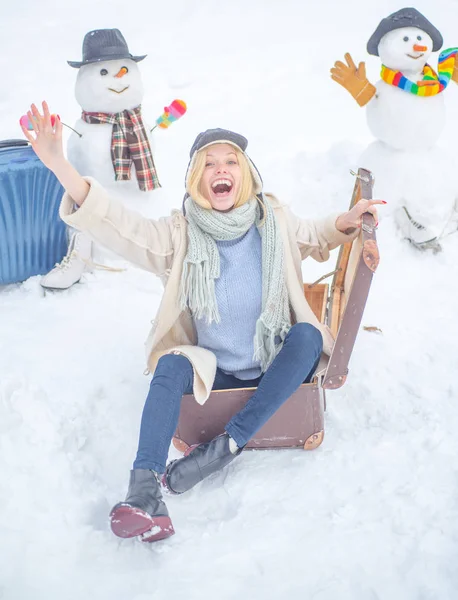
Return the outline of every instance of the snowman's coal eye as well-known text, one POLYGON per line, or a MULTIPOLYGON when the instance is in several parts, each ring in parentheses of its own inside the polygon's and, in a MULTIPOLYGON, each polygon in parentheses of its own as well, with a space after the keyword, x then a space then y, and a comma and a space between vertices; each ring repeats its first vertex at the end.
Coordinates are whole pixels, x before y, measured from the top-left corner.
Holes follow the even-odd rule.
POLYGON ((409 37, 408 36, 404 36, 403 40, 404 42, 408 42, 409 41, 409 37))
POLYGON ((422 39, 422 38, 419 34, 417 37, 418 42, 419 41, 423 40, 422 39))
POLYGON ((105 69, 101 69, 100 73, 103 77, 104 76, 108 74, 108 71, 105 69))

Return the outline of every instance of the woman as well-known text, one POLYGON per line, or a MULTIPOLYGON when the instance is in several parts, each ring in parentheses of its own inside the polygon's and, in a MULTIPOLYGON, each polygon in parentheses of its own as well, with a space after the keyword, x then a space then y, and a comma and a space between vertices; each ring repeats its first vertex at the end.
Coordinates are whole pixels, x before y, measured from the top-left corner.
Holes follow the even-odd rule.
POLYGON ((303 295, 300 260, 310 256, 319 261, 327 260, 331 249, 354 238, 358 233, 362 214, 367 211, 376 215, 375 205, 384 201, 360 200, 350 211, 321 220, 307 221, 295 216, 272 196, 263 195, 260 175, 246 153, 247 141, 242 135, 216 128, 199 134, 191 149, 186 179, 186 194, 183 212, 175 211, 168 217, 154 222, 128 210, 111 198, 95 180, 81 177, 65 159, 62 147, 62 126, 59 119, 52 128, 48 106, 44 102, 42 115, 33 104, 28 115, 34 126, 34 134, 22 129, 40 159, 54 172, 66 190, 59 213, 66 224, 89 233, 93 238, 127 259, 159 276, 166 288, 147 343, 148 368, 154 374, 142 416, 138 451, 131 474, 126 500, 116 505, 110 513, 112 531, 120 537, 142 536, 143 541, 155 541, 172 535, 174 531, 161 491, 161 482, 171 493, 183 493, 236 458, 249 440, 302 383, 311 379, 322 352, 330 354, 333 341, 329 330, 315 318, 303 295), (193 392, 197 401, 203 404, 212 390, 239 387, 257 387, 256 391, 243 409, 230 420, 222 434, 207 443, 199 445, 182 458, 166 465, 169 446, 177 425, 182 394, 193 392))

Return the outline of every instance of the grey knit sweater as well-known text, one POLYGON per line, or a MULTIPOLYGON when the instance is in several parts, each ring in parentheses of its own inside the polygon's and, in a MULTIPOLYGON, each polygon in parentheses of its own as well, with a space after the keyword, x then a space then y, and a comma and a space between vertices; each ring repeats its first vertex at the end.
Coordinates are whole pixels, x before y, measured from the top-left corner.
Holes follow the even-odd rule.
POLYGON ((221 319, 219 323, 212 322, 209 326, 204 319, 195 319, 198 345, 211 351, 216 355, 218 368, 243 380, 252 379, 261 376, 260 362, 253 360, 255 327, 262 310, 262 283, 261 238, 255 224, 241 238, 229 241, 218 241, 217 245, 220 256, 220 276, 215 282, 215 293, 221 319))

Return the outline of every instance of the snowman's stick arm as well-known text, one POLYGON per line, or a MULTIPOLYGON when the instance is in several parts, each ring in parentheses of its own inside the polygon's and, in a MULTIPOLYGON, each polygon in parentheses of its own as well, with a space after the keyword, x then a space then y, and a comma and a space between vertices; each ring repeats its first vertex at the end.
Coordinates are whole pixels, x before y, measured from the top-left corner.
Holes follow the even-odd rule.
POLYGON ((73 128, 70 126, 62 122, 62 126, 63 125, 68 128, 74 132, 81 138, 82 136, 82 134, 81 134, 73 128))

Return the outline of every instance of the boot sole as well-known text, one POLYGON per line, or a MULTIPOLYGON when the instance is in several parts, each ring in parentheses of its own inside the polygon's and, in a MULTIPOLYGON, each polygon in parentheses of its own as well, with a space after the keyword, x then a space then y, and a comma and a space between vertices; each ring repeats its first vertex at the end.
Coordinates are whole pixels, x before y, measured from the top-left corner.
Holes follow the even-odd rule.
POLYGON ((53 287, 49 287, 40 283, 42 289, 46 291, 59 292, 65 291, 69 289, 74 285, 75 285, 81 281, 81 278, 69 286, 64 288, 53 287))
POLYGON ((152 516, 138 508, 127 505, 116 508, 110 515, 110 522, 113 533, 117 536, 123 538, 130 538, 140 536, 143 542, 152 542, 161 540, 169 537, 175 533, 170 517, 166 516, 152 516))

